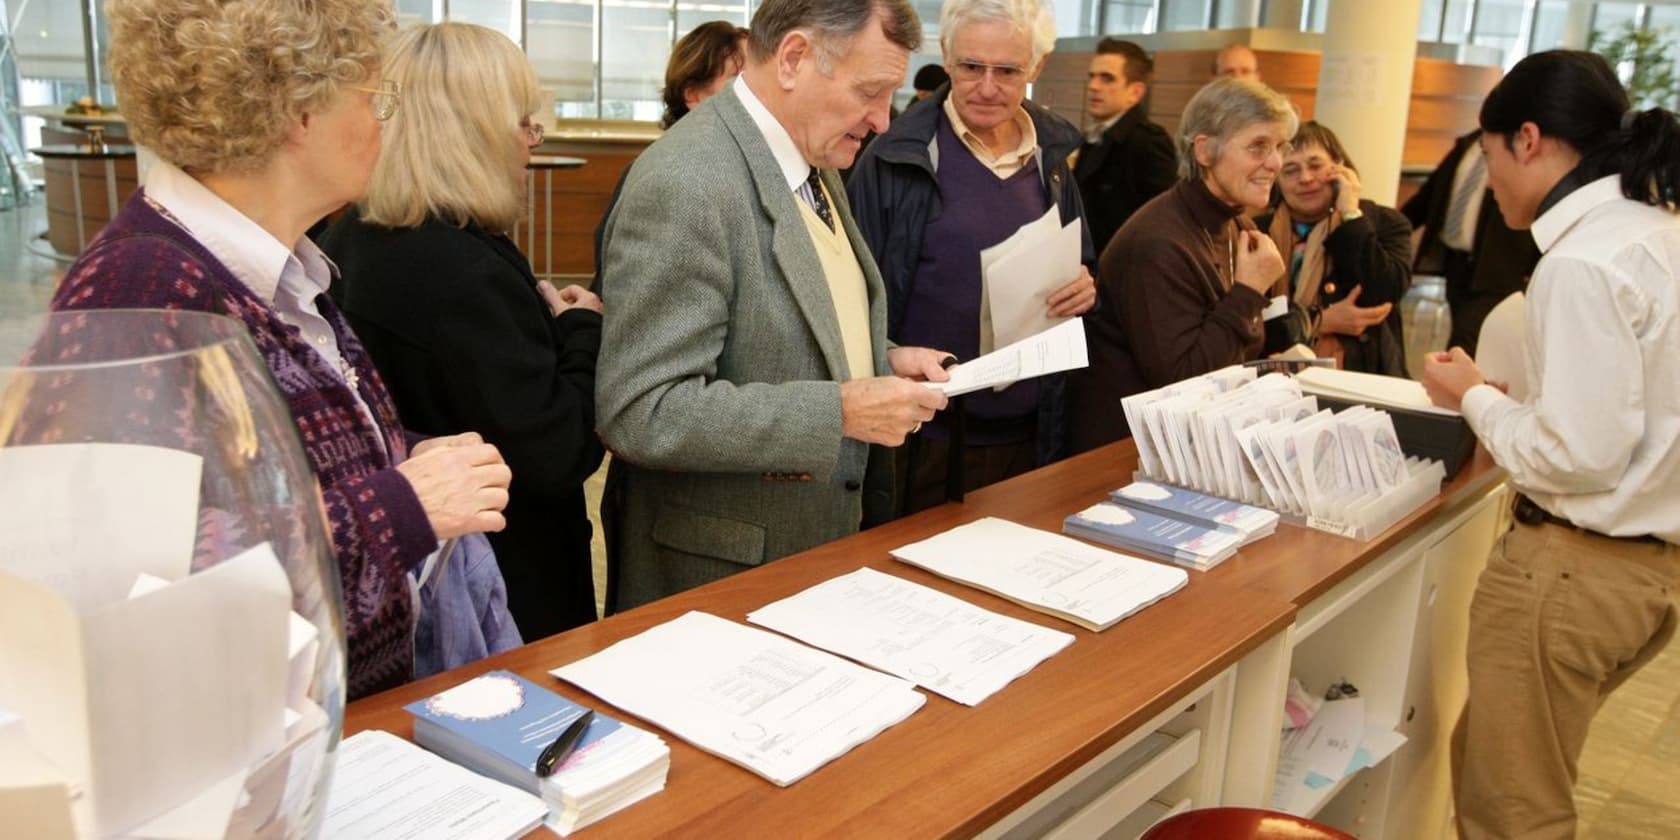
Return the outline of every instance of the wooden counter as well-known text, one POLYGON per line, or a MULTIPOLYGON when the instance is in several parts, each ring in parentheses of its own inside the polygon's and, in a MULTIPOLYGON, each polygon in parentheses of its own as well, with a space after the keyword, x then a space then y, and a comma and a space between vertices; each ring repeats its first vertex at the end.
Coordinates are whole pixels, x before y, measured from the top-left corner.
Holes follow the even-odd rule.
POLYGON ((100 146, 53 144, 29 150, 43 159, 49 240, 54 250, 65 257, 75 257, 117 213, 123 203, 139 187, 135 147, 126 145, 104 145, 100 146))
MULTIPOLYGON (((412 719, 400 707, 491 669, 507 668, 593 706, 606 705, 545 672, 695 608, 741 622, 748 611, 865 565, 957 595, 981 607, 1071 632, 1076 643, 973 709, 929 693, 926 705, 907 720, 786 789, 665 734, 673 753, 667 790, 574 836, 646 837, 667 835, 964 837, 979 834, 1035 833, 1034 813, 1058 805, 1075 780, 1087 778, 1171 715, 1225 709, 1203 726, 1196 805, 1218 804, 1222 787, 1254 799, 1253 783, 1232 785, 1232 774, 1264 774, 1265 738, 1276 739, 1276 717, 1232 721, 1230 708, 1251 711, 1276 686, 1280 652, 1287 652, 1300 599, 1313 599, 1440 518, 1440 512, 1499 482, 1499 474, 1484 457, 1469 466, 1431 504, 1365 544, 1288 525, 1209 573, 1193 572, 1186 588, 1101 633, 1091 633, 890 559, 887 550, 990 514, 1058 532, 1063 518, 1131 480, 1136 450, 1126 440, 975 493, 963 504, 949 504, 445 674, 351 704, 346 716, 346 733, 376 727, 409 737, 412 719), (1233 767, 1225 761, 1227 730, 1246 728, 1244 760, 1233 767)), ((1101 803, 1069 806, 1101 818, 1101 803)))

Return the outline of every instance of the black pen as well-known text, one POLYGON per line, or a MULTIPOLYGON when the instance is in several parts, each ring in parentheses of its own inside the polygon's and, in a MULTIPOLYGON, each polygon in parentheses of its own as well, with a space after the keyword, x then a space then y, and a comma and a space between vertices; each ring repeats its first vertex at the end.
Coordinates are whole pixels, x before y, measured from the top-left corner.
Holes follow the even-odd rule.
POLYGON ((577 718, 539 755, 535 767, 536 775, 541 778, 550 776, 565 760, 574 751, 591 722, 594 714, 593 710, 587 710, 577 718))

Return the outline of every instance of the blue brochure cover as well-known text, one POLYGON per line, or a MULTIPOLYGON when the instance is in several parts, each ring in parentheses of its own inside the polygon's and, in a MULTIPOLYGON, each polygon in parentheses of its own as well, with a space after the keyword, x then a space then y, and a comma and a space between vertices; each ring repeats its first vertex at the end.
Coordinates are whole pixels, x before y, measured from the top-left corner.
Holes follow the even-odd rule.
POLYGON ((1201 567, 1211 566, 1231 556, 1242 542, 1242 536, 1232 531, 1207 527, 1146 511, 1103 502, 1070 516, 1064 522, 1064 531, 1118 547, 1131 549, 1158 557, 1201 567))
MULTIPOLYGON (((445 757, 522 789, 538 793, 540 785, 534 767, 539 756, 586 708, 506 670, 493 671, 431 697, 410 704, 404 708, 415 716, 415 741, 445 757)), ((597 712, 576 749, 561 768, 586 760, 594 745, 624 725, 597 712)))
POLYGON ((1270 510, 1183 488, 1144 481, 1138 481, 1110 493, 1110 502, 1202 525, 1236 531, 1246 539, 1251 536, 1269 534, 1278 524, 1278 514, 1270 510))

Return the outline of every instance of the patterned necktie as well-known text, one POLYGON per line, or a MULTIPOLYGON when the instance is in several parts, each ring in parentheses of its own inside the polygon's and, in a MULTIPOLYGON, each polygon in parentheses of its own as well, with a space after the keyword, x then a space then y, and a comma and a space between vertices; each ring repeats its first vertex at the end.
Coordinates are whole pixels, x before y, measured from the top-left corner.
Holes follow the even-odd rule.
POLYGON ((1450 201, 1443 234, 1453 237, 1453 241, 1464 242, 1472 239, 1468 231, 1464 231, 1463 227, 1467 221, 1469 205, 1473 196, 1485 189, 1486 156, 1482 154, 1477 153, 1463 179, 1456 185, 1450 201))
POLYGON ((835 230, 835 226, 830 206, 826 195, 819 180, 819 170, 813 167, 808 178, 799 188, 798 194, 816 214, 828 227, 831 232, 835 230))

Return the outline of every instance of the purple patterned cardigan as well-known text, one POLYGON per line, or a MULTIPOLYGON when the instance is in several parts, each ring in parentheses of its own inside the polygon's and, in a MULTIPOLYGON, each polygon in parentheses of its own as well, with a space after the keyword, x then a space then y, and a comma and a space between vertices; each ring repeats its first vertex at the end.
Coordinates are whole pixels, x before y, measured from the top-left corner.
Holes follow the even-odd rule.
POLYGON ((291 411, 309 460, 321 484, 341 579, 348 644, 348 696, 352 699, 402 684, 412 678, 414 613, 406 574, 438 547, 435 535, 411 485, 393 466, 406 457, 407 444, 388 392, 340 311, 322 294, 315 302, 338 336, 343 357, 358 371, 361 395, 380 425, 372 427, 349 391, 324 358, 309 348, 266 301, 244 284, 142 191, 137 192, 69 269, 50 306, 56 310, 151 308, 199 310, 232 316, 245 324, 291 411))

